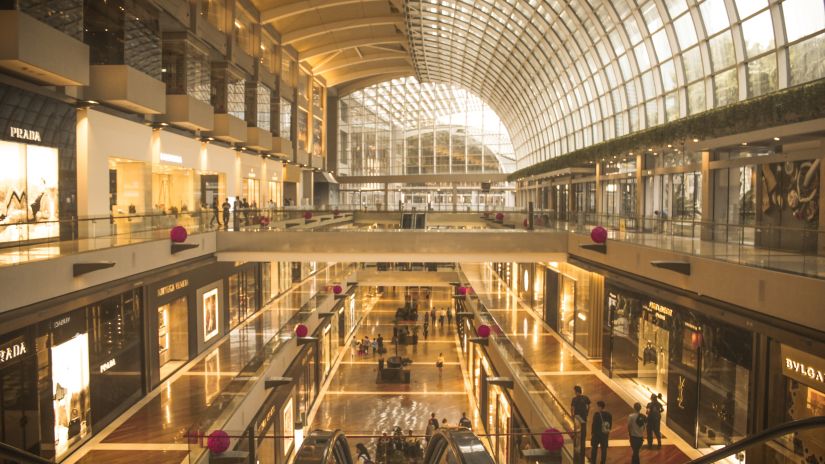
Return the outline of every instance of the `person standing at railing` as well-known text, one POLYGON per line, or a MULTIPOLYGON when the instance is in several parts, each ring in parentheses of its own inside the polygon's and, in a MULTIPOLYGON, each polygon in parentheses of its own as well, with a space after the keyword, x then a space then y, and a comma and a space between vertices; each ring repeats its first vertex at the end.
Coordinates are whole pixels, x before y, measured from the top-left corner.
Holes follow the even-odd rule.
POLYGON ((240 215, 241 213, 242 203, 239 197, 236 197, 233 203, 233 227, 236 231, 240 230, 241 219, 240 215))
POLYGON ((586 441, 587 423, 591 401, 587 396, 583 394, 581 386, 577 385, 574 388, 574 396, 571 402, 571 411, 574 417, 574 422, 576 417, 581 421, 581 437, 579 437, 581 448, 584 449, 586 441))

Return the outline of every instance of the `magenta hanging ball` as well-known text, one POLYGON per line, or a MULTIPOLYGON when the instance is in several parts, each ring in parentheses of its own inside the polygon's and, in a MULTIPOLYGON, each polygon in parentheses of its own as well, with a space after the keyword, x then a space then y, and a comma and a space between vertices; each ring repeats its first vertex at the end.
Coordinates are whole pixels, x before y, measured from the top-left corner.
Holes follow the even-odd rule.
POLYGON ((523 221, 523 225, 526 229, 529 225, 529 222, 527 218, 526 217, 523 221))
POLYGON ((268 226, 270 223, 270 218, 265 216, 262 216, 260 219, 260 224, 263 226, 268 226))
POLYGON ((485 338, 489 337, 491 333, 491 328, 487 325, 480 325, 477 329, 477 333, 479 337, 485 338))
POLYGON ((221 430, 215 430, 208 435, 207 442, 207 448, 213 453, 217 455, 221 454, 226 451, 229 447, 230 443, 230 437, 225 431, 221 430))
POLYGON ((544 449, 552 452, 560 450, 563 446, 564 440, 562 433, 557 429, 553 428, 550 428, 541 433, 541 442, 544 449))
POLYGON ((173 242, 177 243, 181 243, 185 241, 188 235, 186 229, 182 226, 174 226, 170 231, 170 237, 173 242))
POLYGON ((306 337, 308 333, 308 329, 306 325, 302 324, 300 324, 296 326, 295 332, 297 336, 301 338, 306 337))
POLYGON ((600 226, 595 226, 591 231, 590 235, 593 242, 600 244, 604 243, 607 239, 608 232, 604 227, 600 226))
POLYGON ((459 289, 457 290, 459 295, 466 295, 468 292, 468 288, 463 286, 457 288, 459 289))
POLYGON ((304 218, 304 219, 308 220, 312 218, 313 216, 312 212, 310 211, 306 211, 303 216, 304 218))
POLYGON ((335 285, 333 288, 333 290, 334 294, 338 295, 339 294, 343 291, 343 289, 341 285, 335 285))
POLYGON ((504 214, 502 213, 497 213, 495 217, 497 221, 503 221, 504 218, 504 214))

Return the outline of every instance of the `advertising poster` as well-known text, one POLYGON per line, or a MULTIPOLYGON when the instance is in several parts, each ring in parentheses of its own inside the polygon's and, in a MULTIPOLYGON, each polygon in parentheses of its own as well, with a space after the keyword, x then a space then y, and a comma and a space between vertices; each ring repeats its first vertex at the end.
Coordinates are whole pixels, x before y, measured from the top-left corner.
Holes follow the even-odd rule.
POLYGON ((208 341, 217 335, 219 331, 218 320, 219 315, 218 288, 211 289, 203 294, 203 334, 204 342, 208 341))
POLYGON ((49 238, 59 235, 58 212, 58 151, 54 148, 0 141, 0 156, 5 166, 0 172, 0 242, 49 238))

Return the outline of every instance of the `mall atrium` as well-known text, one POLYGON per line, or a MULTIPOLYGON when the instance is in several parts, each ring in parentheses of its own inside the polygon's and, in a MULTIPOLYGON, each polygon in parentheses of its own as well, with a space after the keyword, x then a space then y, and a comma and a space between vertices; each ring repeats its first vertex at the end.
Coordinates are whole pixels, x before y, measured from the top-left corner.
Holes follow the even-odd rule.
POLYGON ((534 464, 825 464, 825 0, 0 0, 0 464, 534 464))

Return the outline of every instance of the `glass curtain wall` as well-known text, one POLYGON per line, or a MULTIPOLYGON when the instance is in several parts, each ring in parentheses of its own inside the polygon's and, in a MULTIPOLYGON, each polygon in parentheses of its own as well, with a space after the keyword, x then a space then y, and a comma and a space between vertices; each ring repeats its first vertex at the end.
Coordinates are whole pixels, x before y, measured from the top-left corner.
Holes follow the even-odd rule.
POLYGON ((509 128, 520 168, 610 139, 765 94, 825 77, 825 4, 820 0, 603 0, 552 2, 503 2, 492 0, 442 0, 435 9, 429 0, 406 2, 412 56, 420 77, 424 82, 453 82, 481 96, 496 109, 509 128))
POLYGON ((480 172, 511 172, 514 168, 514 154, 507 131, 494 111, 473 94, 457 86, 446 84, 420 84, 415 78, 402 78, 375 85, 342 98, 339 113, 339 172, 348 175, 434 174, 480 172))

